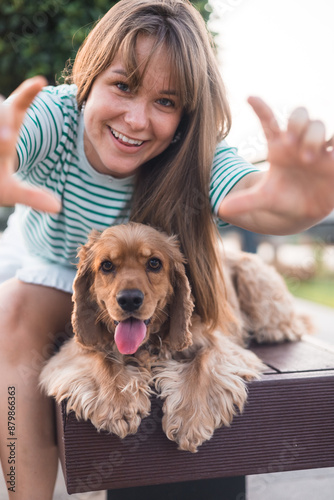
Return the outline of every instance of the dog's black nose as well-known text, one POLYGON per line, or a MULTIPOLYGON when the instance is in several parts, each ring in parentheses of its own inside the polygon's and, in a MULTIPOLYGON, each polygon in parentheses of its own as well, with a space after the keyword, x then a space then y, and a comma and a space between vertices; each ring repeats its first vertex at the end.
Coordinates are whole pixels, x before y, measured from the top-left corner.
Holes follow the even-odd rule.
POLYGON ((137 310, 142 305, 144 298, 144 294, 138 289, 126 289, 121 291, 116 295, 116 299, 119 305, 124 311, 128 312, 132 312, 137 310))

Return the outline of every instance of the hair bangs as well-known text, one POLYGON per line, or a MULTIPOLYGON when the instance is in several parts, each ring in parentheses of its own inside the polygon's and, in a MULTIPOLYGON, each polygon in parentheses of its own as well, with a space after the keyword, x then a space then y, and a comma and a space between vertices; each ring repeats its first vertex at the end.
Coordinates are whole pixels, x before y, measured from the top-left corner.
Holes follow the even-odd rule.
POLYGON ((172 33, 169 33, 165 40, 165 44, 167 49, 167 53, 169 68, 171 68, 170 77, 173 81, 173 84, 177 91, 180 103, 186 113, 190 113, 196 106, 196 92, 191 72, 191 65, 180 50, 179 41, 172 33))
POLYGON ((118 51, 124 63, 128 81, 132 89, 135 91, 141 84, 149 67, 151 60, 157 54, 159 50, 164 44, 163 39, 157 41, 157 37, 146 31, 146 30, 129 31, 119 45, 118 51), (138 39, 142 36, 152 37, 154 40, 149 53, 145 59, 139 64, 137 50, 137 45, 138 39))

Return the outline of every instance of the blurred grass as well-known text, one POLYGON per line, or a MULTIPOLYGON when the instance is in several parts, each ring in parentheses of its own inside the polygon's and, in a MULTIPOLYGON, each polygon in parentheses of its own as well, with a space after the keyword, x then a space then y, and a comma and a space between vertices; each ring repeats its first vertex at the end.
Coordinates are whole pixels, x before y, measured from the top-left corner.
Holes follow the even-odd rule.
POLYGON ((308 300, 328 306, 334 308, 334 278, 322 277, 315 277, 308 280, 301 280, 286 278, 286 282, 288 287, 290 291, 294 296, 308 300))

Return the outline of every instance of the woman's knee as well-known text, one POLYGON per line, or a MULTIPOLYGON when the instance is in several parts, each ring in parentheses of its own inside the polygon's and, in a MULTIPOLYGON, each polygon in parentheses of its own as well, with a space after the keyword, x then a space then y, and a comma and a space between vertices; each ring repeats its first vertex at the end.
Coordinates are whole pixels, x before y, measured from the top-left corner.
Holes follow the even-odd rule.
POLYGON ((71 308, 71 297, 67 294, 34 285, 28 285, 14 279, 0 285, 0 349, 9 361, 18 362, 24 358, 28 358, 38 353, 42 355, 42 359, 48 359, 54 350, 55 340, 59 335, 66 336, 70 329, 69 324, 71 308))
POLYGON ((4 335, 8 327, 12 331, 16 330, 22 321, 25 315, 27 306, 25 290, 19 286, 15 280, 10 280, 0 285, 0 336, 4 335))

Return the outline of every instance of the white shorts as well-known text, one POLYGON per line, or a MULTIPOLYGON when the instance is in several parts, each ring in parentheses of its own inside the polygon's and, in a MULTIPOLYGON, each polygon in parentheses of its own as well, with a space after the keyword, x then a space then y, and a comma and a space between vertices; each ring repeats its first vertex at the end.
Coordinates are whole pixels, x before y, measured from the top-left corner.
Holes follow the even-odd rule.
POLYGON ((24 242, 20 229, 17 210, 9 218, 7 227, 0 239, 0 283, 14 277, 26 283, 37 284, 55 288, 69 293, 73 293, 73 281, 76 274, 76 268, 50 263, 44 262, 39 259, 29 255, 24 242))

